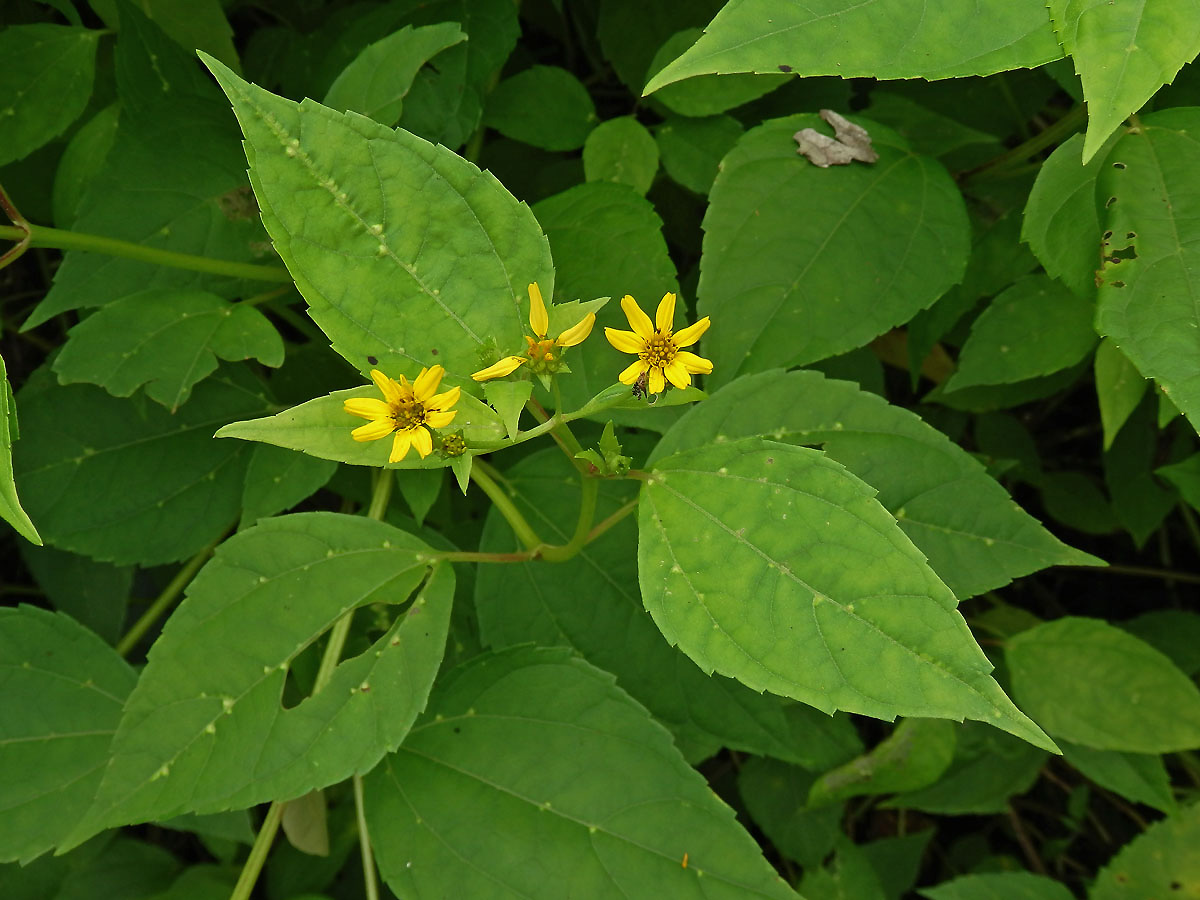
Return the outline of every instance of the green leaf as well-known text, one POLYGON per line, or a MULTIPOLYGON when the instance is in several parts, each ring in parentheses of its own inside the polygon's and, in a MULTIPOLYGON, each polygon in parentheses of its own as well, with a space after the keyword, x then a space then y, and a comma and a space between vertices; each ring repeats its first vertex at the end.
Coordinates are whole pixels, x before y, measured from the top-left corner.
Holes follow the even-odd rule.
POLYGON ((326 484, 337 469, 336 463, 266 444, 259 444, 251 450, 242 497, 241 527, 254 524, 259 520, 289 509, 307 498, 326 484))
MULTIPOLYGON (((532 641, 543 646, 569 646, 598 668, 615 674, 619 685, 672 731, 687 755, 707 755, 722 746, 771 756, 817 768, 827 768, 854 756, 862 747, 845 719, 831 719, 773 696, 759 694, 729 679, 707 676, 679 651, 670 647, 647 617, 635 587, 637 528, 632 515, 589 544, 573 559, 552 565, 538 561, 507 566, 480 567, 475 582, 475 601, 482 642, 495 649, 532 641)), ((578 516, 577 476, 555 448, 529 456, 505 473, 514 503, 543 538, 558 543, 569 540, 578 516)), ((494 510, 488 515, 480 542, 483 552, 506 552, 523 549, 502 516, 494 510)), ((597 520, 612 514, 633 497, 629 482, 601 480, 597 520)))
POLYGON ((1105 480, 1118 521, 1140 548, 1155 533, 1178 502, 1175 492, 1165 488, 1151 473, 1159 457, 1160 434, 1156 421, 1156 408, 1152 397, 1147 397, 1116 436, 1111 447, 1103 454, 1105 480))
POLYGON ((1023 794, 1032 787, 1047 759, 1045 751, 991 728, 969 722, 959 726, 955 758, 940 780, 924 788, 901 793, 880 805, 887 808, 913 809, 940 815, 976 815, 1004 813, 1010 797, 1023 794))
POLYGON ((1081 299, 1064 286, 1042 273, 1023 277, 994 299, 972 325, 971 332, 960 353, 957 372, 945 383, 945 390, 950 391, 971 386, 1019 382, 1072 367, 1088 356, 1098 339, 1092 326, 1095 304, 1081 299))
POLYGON ((417 26, 456 21, 468 35, 468 40, 442 52, 419 72, 407 97, 400 126, 428 140, 455 149, 464 144, 479 127, 485 101, 521 32, 516 5, 509 0, 433 0, 419 3, 408 0, 400 6, 406 10, 406 19, 417 26))
POLYGON ((110 0, 89 0, 89 3, 111 28, 120 28, 122 40, 131 29, 126 10, 132 7, 149 18, 190 55, 197 48, 210 53, 232 67, 238 67, 238 55, 233 43, 233 31, 218 0, 138 0, 138 5, 110 0), (122 14, 118 24, 118 11, 122 14))
POLYGON ((426 713, 399 750, 366 778, 367 820, 383 878, 398 896, 440 896, 561 898, 568 885, 570 893, 590 897, 795 897, 702 777, 688 766, 663 730, 603 672, 559 649, 520 648, 476 658, 441 681, 426 713))
POLYGON ((672 115, 656 129, 655 136, 664 169, 673 180, 698 194, 707 195, 718 172, 721 161, 743 133, 742 125, 730 116, 718 116, 696 119, 672 115))
POLYGON ((1103 432, 1103 450, 1108 450, 1128 418, 1138 406, 1146 390, 1147 382, 1113 340, 1106 338, 1100 342, 1095 355, 1094 364, 1095 383, 1103 432))
POLYGON ((798 156, 792 134, 803 127, 827 127, 813 114, 772 120, 746 133, 723 161, 709 196, 698 296, 698 313, 712 316, 713 324, 702 345, 703 354, 715 363, 710 383, 725 383, 742 372, 809 363, 859 347, 933 303, 963 275, 970 246, 970 230, 962 196, 940 162, 914 154, 888 129, 856 118, 872 135, 879 162, 820 169, 798 156))
POLYGON ((1163 85, 1172 82, 1182 66, 1200 53, 1200 30, 1195 27, 1200 8, 1198 0, 1152 0, 1137 4, 1113 4, 1100 0, 1048 0, 1047 6, 1062 48, 1069 54, 1082 81, 1089 119, 1082 157, 1087 163, 1128 116, 1138 111, 1163 85))
POLYGON ((352 110, 367 116, 384 125, 393 126, 399 121, 403 108, 403 99, 410 89, 417 74, 430 58, 467 38, 454 21, 416 28, 407 26, 368 46, 339 74, 325 95, 324 105, 338 111, 352 110))
MULTIPOLYGON (((1185 610, 1163 609, 1145 613, 1133 619, 1115 624, 1138 637, 1166 655, 1188 676, 1195 676, 1200 670, 1200 614, 1185 610)), ((1200 468, 1200 458, 1193 464, 1200 468)))
POLYGON ((1050 734, 1093 749, 1146 753, 1161 753, 1200 747, 1200 689, 1162 653, 1127 632, 1096 619, 1067 617, 1019 633, 1008 641, 1006 655, 1013 693, 1050 734))
POLYGON ((649 132, 634 117, 626 116, 605 121, 590 132, 583 149, 583 159, 586 181, 613 182, 630 186, 642 196, 649 190, 658 168, 658 148, 649 132))
POLYGON ((63 384, 86 382, 99 385, 115 396, 128 397, 144 384, 148 396, 174 412, 189 399, 193 386, 216 370, 219 358, 234 361, 256 358, 265 365, 279 367, 284 359, 284 344, 277 330, 257 308, 243 304, 231 304, 215 294, 192 290, 149 289, 112 302, 71 329, 67 342, 52 366, 63 384))
POLYGON ((1005 585, 1014 578, 1053 565, 1087 565, 1100 561, 1065 545, 1014 504, 1010 496, 973 457, 918 417, 848 383, 824 379, 818 372, 802 372, 770 372, 739 378, 693 409, 670 430, 650 458, 651 464, 671 453, 712 442, 757 435, 797 443, 822 445, 828 455, 879 491, 879 502, 898 519, 900 528, 927 557, 933 569, 960 599, 1005 585))
POLYGON ((0 129, 6 137, 0 147, 0 166, 25 157, 63 132, 84 111, 92 91, 96 55, 101 31, 86 28, 49 24, 13 25, 0 32, 0 57, 5 61, 0 76, 0 97, 4 98, 0 113, 0 129))
MULTIPOLYGON (((324 459, 356 465, 407 469, 444 467, 453 463, 436 452, 422 460, 414 450, 398 463, 388 463, 392 442, 389 438, 361 443, 354 440, 350 433, 364 421, 344 411, 346 399, 363 397, 380 398, 375 386, 363 386, 331 393, 283 411, 273 416, 230 423, 217 431, 216 437, 257 441, 306 453, 324 459)), ((444 433, 462 431, 469 444, 478 441, 498 442, 504 437, 504 427, 498 414, 484 403, 464 393, 456 404, 457 416, 444 433)), ((486 450, 468 450, 468 453, 489 452, 493 447, 486 450)))
POLYGON ((879 122, 893 129, 908 142, 914 152, 940 158, 949 156, 967 148, 984 151, 991 155, 996 155, 1003 150, 995 135, 972 127, 957 119, 929 108, 904 95, 876 89, 870 93, 870 105, 866 113, 873 121, 879 122))
POLYGON ((1097 181, 1104 168, 1104 157, 1094 157, 1084 166, 1079 161, 1084 137, 1076 134, 1057 147, 1040 168, 1025 209, 1022 236, 1049 274, 1059 279, 1081 297, 1089 299, 1095 297, 1106 199, 1098 196, 1097 181))
POLYGON ((809 791, 817 776, 796 766, 770 759, 751 756, 737 771, 738 791, 753 820, 780 851, 806 868, 817 868, 832 851, 840 834, 845 805, 840 803, 820 808, 809 808, 807 804, 809 791))
POLYGON ((22 545, 22 558, 38 586, 56 610, 67 614, 111 644, 116 644, 121 635, 132 588, 135 569, 131 567, 117 567, 51 548, 22 545))
POLYGON ((507 137, 551 151, 566 151, 583 147, 588 135, 598 121, 594 104, 588 90, 572 73, 560 67, 537 65, 524 70, 500 82, 487 99, 483 122, 507 137))
POLYGON ((1173 897, 1186 898, 1200 895, 1200 856, 1194 850, 1200 843, 1200 805, 1194 804, 1178 814, 1153 824, 1127 844, 1098 875, 1089 894, 1089 900, 1123 900, 1134 897, 1173 897))
POLYGON ((1200 221, 1187 212, 1200 198, 1200 186, 1194 177, 1200 158, 1196 134, 1200 127, 1200 109, 1173 109, 1146 116, 1140 128, 1125 134, 1105 158, 1098 181, 1098 196, 1116 198, 1107 206, 1105 222, 1106 234, 1099 284, 1098 332, 1114 340, 1144 375, 1155 379, 1196 428, 1200 418, 1200 292, 1194 273, 1200 266, 1200 221))
POLYGON ((41 546, 43 541, 33 523, 18 499, 13 468, 13 445, 19 436, 16 406, 3 359, 0 358, 0 414, 0 516, 29 542, 41 546))
POLYGON ((809 805, 821 806, 853 797, 916 790, 927 786, 938 780, 952 763, 956 744, 956 726, 952 723, 937 719, 903 719, 890 735, 865 754, 821 775, 811 787, 808 797, 809 805))
POLYGON ((47 378, 31 379, 20 395, 27 437, 17 445, 14 461, 29 507, 51 545, 107 562, 152 565, 186 559, 217 538, 236 521, 248 457, 241 445, 212 440, 213 431, 230 420, 262 409, 266 401, 258 393, 221 376, 198 385, 190 402, 173 415, 155 403, 117 398, 88 385, 56 386, 47 378))
POLYGON ((805 871, 799 887, 808 900, 888 900, 879 877, 871 861, 860 846, 844 835, 839 835, 835 854, 821 865, 805 871))
POLYGON ((4 798, 5 827, 0 834, 0 861, 26 863, 57 845, 91 803, 107 760, 108 746, 120 720, 122 704, 137 680, 136 672, 103 641, 68 616, 25 605, 0 608, 0 669, 5 671, 3 678, 6 714, 0 722, 0 793, 4 798))
POLYGON ((519 430, 519 419, 532 392, 533 384, 529 381, 489 381, 482 386, 487 401, 496 411, 504 424, 505 431, 509 438, 515 438, 519 430))
POLYGON ((909 895, 921 871, 926 849, 935 832, 934 827, 918 831, 880 839, 856 845, 873 869, 886 900, 898 900, 909 895))
POLYGON ((1170 779, 1161 756, 1095 749, 1063 741, 1060 744, 1066 760, 1084 776, 1104 788, 1108 789, 1133 802, 1147 804, 1167 814, 1175 813, 1178 807, 1172 792, 1170 779))
POLYGON ((73 226, 77 210, 90 182, 97 177, 116 138, 120 107, 119 103, 112 103, 100 110, 72 136, 59 162, 55 175, 52 199, 54 224, 61 229, 73 226))
MULTIPOLYGON (((714 115, 744 104, 771 92, 789 80, 791 76, 777 73, 772 75, 701 76, 663 87, 654 98, 678 115, 697 117, 714 115)), ((701 28, 690 28, 676 33, 661 46, 650 64, 649 71, 654 75, 690 48, 702 34, 701 28)))
POLYGON ((308 513, 269 519, 227 540, 189 586, 186 598, 167 622, 126 705, 94 805, 67 840, 73 845, 105 827, 173 816, 185 812, 207 813, 240 808, 268 800, 288 800, 371 769, 385 753, 396 748, 425 703, 445 647, 454 578, 448 566, 429 571, 428 546, 402 531, 367 518, 328 513, 308 513), (365 604, 400 604, 415 591, 417 596, 402 613, 388 612, 385 633, 361 654, 338 664, 325 688, 290 709, 281 706, 282 693, 291 662, 341 617, 365 604))
POLYGON ((933 887, 921 888, 916 892, 929 900, 1070 900, 1074 895, 1062 884, 1049 878, 1025 872, 990 872, 961 876, 933 887))
POLYGON ((646 3, 641 0, 606 0, 600 6, 597 36, 605 56, 626 86, 635 94, 640 93, 646 81, 652 59, 665 41, 683 28, 704 26, 722 8, 723 0, 657 0, 653 3, 646 3))
POLYGON ((445 478, 441 470, 424 470, 414 469, 395 472, 398 489, 408 505, 417 524, 421 524, 440 494, 445 478))
POLYGON ((639 507, 639 578, 644 604, 665 636, 704 669, 735 677, 751 688, 790 696, 830 713, 841 709, 891 720, 897 716, 980 719, 1049 750, 1055 745, 1010 702, 989 674, 991 667, 956 609, 956 600, 874 496, 875 491, 820 452, 756 438, 747 438, 676 454, 655 464, 652 476, 644 482, 639 507), (757 586, 749 597, 742 586, 757 586))
POLYGON ((531 212, 489 175, 442 146, 436 146, 402 130, 393 130, 351 113, 341 114, 307 100, 299 105, 249 84, 215 61, 206 60, 230 98, 245 134, 251 177, 267 231, 309 305, 312 317, 329 337, 335 350, 363 373, 377 367, 391 375, 412 374, 436 361, 456 376, 478 369, 478 346, 489 336, 514 347, 521 340, 527 284, 536 281, 551 295, 553 274, 548 244, 531 212))
POLYGON ((917 78, 931 79, 990 74, 1009 69, 1034 67, 1063 56, 1041 0, 1023 0, 982 6, 972 0, 946 0, 932 9, 912 0, 861 3, 856 0, 824 0, 782 7, 770 0, 731 0, 714 19, 694 47, 651 79, 643 94, 649 94, 673 82, 703 74, 740 72, 771 73, 789 71, 801 76, 826 75, 888 79, 917 78))

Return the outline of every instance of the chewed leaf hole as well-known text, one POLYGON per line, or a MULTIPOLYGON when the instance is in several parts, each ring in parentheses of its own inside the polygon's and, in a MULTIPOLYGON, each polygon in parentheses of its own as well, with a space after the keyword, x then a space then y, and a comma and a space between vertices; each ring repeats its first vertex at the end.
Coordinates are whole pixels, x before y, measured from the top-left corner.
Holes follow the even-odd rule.
POLYGON ((1125 248, 1112 251, 1111 258, 1114 263, 1120 260, 1129 260, 1136 259, 1138 255, 1133 245, 1130 245, 1125 248))
POLYGON ((1135 232, 1129 231, 1131 232, 1127 232, 1126 237, 1127 240, 1134 240, 1137 236, 1135 232))
POLYGON ((1115 169, 1123 170, 1127 168, 1125 163, 1121 162, 1115 162, 1112 164, 1115 169))
POLYGON ((1109 283, 1111 287, 1118 288, 1122 288, 1126 286, 1124 281, 1114 281, 1109 283))
POLYGON ((1115 196, 1111 196, 1106 202, 1104 207, 1109 208, 1117 202, 1117 198, 1115 196))

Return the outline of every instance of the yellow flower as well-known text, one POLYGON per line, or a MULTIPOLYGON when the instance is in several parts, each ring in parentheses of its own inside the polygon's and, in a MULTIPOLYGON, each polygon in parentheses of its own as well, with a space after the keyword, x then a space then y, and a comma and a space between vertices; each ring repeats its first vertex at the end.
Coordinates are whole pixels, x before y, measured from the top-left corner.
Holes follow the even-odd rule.
POLYGON ((644 313, 632 296, 626 295, 620 303, 633 331, 624 331, 611 328, 604 329, 607 339, 618 351, 638 354, 638 359, 619 374, 620 383, 633 385, 645 374, 647 393, 658 394, 664 392, 666 380, 679 389, 689 387, 692 374, 709 374, 713 368, 712 362, 680 348, 693 345, 710 326, 710 318, 706 316, 676 333, 672 329, 676 297, 673 293, 666 293, 659 304, 654 322, 644 313))
POLYGON ((484 369, 472 374, 473 379, 480 382, 509 375, 522 365, 529 364, 534 371, 545 372, 555 371, 558 367, 557 349, 578 345, 589 336, 595 321, 595 313, 589 313, 578 323, 553 339, 546 337, 549 326, 548 314, 539 287, 535 282, 528 286, 530 301, 529 321, 534 337, 525 336, 528 347, 525 356, 509 356, 484 369))
POLYGON ((398 382, 376 370, 371 371, 372 378, 385 399, 354 398, 344 401, 344 412, 370 420, 368 424, 355 428, 351 433, 354 440, 361 442, 377 440, 396 432, 388 462, 394 463, 403 460, 411 445, 423 459, 432 452, 432 436, 429 429, 444 428, 455 418, 457 411, 450 409, 460 398, 459 386, 439 394, 435 393, 445 373, 441 364, 423 369, 411 385, 403 375, 398 382))

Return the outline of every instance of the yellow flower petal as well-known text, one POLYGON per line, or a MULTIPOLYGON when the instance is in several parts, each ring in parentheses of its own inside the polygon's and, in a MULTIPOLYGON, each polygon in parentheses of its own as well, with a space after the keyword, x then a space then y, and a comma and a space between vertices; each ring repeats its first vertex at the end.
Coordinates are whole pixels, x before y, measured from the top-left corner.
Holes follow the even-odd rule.
POLYGON ((621 352, 630 353, 640 353, 645 345, 645 340, 633 332, 606 327, 605 336, 612 346, 621 352))
POLYGON ((400 387, 395 381, 387 376, 379 370, 373 369, 370 374, 372 379, 383 395, 385 400, 391 403, 396 403, 401 401, 405 397, 400 387))
POLYGON ((655 324, 658 331, 663 334, 670 334, 673 322, 676 298, 675 294, 668 292, 663 297, 657 309, 656 314, 655 324))
POLYGON ((661 394, 665 389, 665 380, 662 367, 655 367, 650 368, 647 386, 648 392, 654 394, 661 394))
POLYGON ((380 439, 385 437, 393 431, 394 423, 389 419, 379 419, 358 427, 351 432, 352 439, 359 442, 366 442, 380 439))
POLYGON ((352 398, 344 401, 344 411, 353 415, 372 420, 390 417, 392 413, 391 407, 384 401, 372 398, 352 398))
POLYGON ((713 363, 709 360, 687 351, 680 351, 676 353, 674 362, 681 363, 685 369, 690 374, 708 374, 712 372, 713 368, 713 363))
POLYGON ((461 389, 456 386, 450 390, 434 396, 422 403, 427 411, 438 411, 445 410, 456 404, 460 397, 461 389))
POLYGON ((457 414, 458 410, 451 410, 447 411, 434 411, 427 413, 425 422, 429 427, 439 429, 444 428, 450 424, 457 414))
POLYGON ((528 357, 508 356, 488 367, 472 374, 473 379, 480 382, 508 375, 520 366, 528 361, 528 357))
POLYGON ((624 384, 629 385, 633 385, 641 374, 646 371, 648 367, 646 363, 640 359, 637 359, 619 374, 619 381, 624 384))
POLYGON ((648 339, 653 336, 654 332, 653 324, 649 318, 641 309, 634 298, 630 295, 625 295, 621 301, 621 306, 634 332, 644 339, 648 339))
POLYGON ((594 313, 589 313, 578 323, 560 334, 554 343, 561 347, 568 347, 578 345, 589 336, 595 323, 596 317, 594 313))
POLYGON ((413 392, 416 399, 423 401, 427 399, 435 393, 445 373, 445 369, 440 364, 427 368, 423 368, 421 372, 417 377, 413 386, 413 392))
POLYGON ((666 378, 676 388, 683 389, 689 386, 691 382, 690 376, 686 368, 680 360, 676 358, 663 369, 666 378))
POLYGON ((695 343, 707 330, 710 324, 710 317, 706 316, 692 324, 682 329, 673 335, 673 340, 677 347, 685 347, 695 343))
POLYGON ((389 462, 393 463, 401 461, 407 454, 411 441, 412 432, 410 428, 402 431, 397 431, 389 457, 389 462))
POLYGON ((530 313, 529 320, 531 328, 535 336, 541 339, 546 337, 549 325, 547 312, 538 283, 531 283, 528 288, 530 300, 530 313))
POLYGON ((432 451, 432 437, 430 431, 423 427, 417 427, 411 431, 411 442, 413 447, 418 453, 422 459, 430 455, 432 451))

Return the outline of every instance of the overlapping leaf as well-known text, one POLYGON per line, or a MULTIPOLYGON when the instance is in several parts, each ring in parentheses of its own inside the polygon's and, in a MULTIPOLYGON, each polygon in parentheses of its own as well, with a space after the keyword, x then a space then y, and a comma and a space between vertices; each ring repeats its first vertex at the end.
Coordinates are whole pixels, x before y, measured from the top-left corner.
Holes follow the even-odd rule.
POLYGON ((828 712, 840 709, 888 719, 903 716, 981 720, 1051 750, 1055 745, 1011 703, 988 673, 992 669, 955 607, 956 600, 874 496, 875 491, 819 451, 754 438, 745 438, 660 458, 642 489, 639 507, 639 579, 644 603, 662 632, 704 669, 735 677, 748 686, 792 697, 828 712))
POLYGON ((83 111, 92 93, 96 54, 101 34, 99 30, 51 24, 15 25, 0 31, 0 57, 5 61, 0 76, 0 94, 4 105, 0 109, 0 166, 22 158, 64 131, 83 111))
POLYGON ((1059 39, 1081 79, 1089 117, 1088 128, 1083 148, 1083 161, 1088 162, 1126 117, 1138 111, 1162 85, 1172 82, 1182 66, 1200 53, 1200 0, 1148 0, 1135 4, 1116 4, 1101 0, 1049 0, 1047 5, 1059 39))
POLYGON ((341 114, 308 100, 298 104, 245 82, 211 58, 207 62, 229 96, 244 131, 253 184, 267 229, 318 323, 332 341, 333 348, 363 373, 378 367, 394 377, 437 362, 455 376, 465 376, 480 366, 479 347, 490 336, 506 346, 521 340, 527 284, 537 281, 551 295, 553 281, 548 244, 531 213, 492 177, 450 151, 401 130, 390 129, 351 113, 341 114))
POLYGON ((1002 586, 1016 577, 1056 564, 1088 564, 1096 559, 1064 545, 1018 507, 978 461, 918 417, 846 382, 828 380, 812 372, 775 372, 740 378, 689 412, 665 436, 650 460, 710 442, 756 435, 797 443, 820 444, 829 455, 879 492, 878 501, 897 518, 901 529, 929 559, 931 566, 960 599, 1002 586))
MULTIPOLYGON (((858 741, 845 719, 829 719, 799 705, 754 692, 733 680, 705 675, 690 659, 668 645, 646 615, 636 591, 636 521, 631 515, 567 562, 551 565, 540 562, 479 568, 474 599, 484 643, 495 648, 533 641, 542 646, 570 646, 593 664, 617 677, 619 685, 673 731, 685 754, 696 759, 725 746, 771 756, 820 769, 838 764, 858 752, 858 741)), ((577 516, 577 480, 556 449, 529 457, 505 474, 515 502, 544 539, 561 544, 569 538, 577 516)), ((490 513, 479 547, 485 551, 508 552, 520 548, 500 514, 490 513)), ((627 482, 602 482, 598 519, 615 512, 634 493, 627 482)))
POLYGON ((613 182, 631 186, 642 196, 649 190, 658 168, 658 150, 654 140, 647 129, 631 116, 606 120, 589 134, 583 150, 583 162, 587 182, 613 182))
POLYGON ((247 460, 244 444, 211 440, 214 431, 228 421, 263 410, 265 402, 253 381, 217 376, 197 386, 190 402, 173 415, 159 405, 143 399, 120 399, 89 385, 57 386, 45 372, 26 384, 19 396, 26 436, 15 446, 14 464, 28 507, 50 545, 107 561, 151 565, 185 559, 215 539, 236 522, 247 460))
POLYGON ((1168 772, 1160 755, 1101 750, 1060 741, 1065 760, 1091 781, 1136 803, 1144 803, 1168 814, 1176 813, 1178 806, 1173 795, 1168 772))
POLYGON ((3 359, 0 358, 0 423, 0 516, 27 540, 38 545, 43 544, 36 528, 23 508, 17 494, 13 471, 12 448, 19 435, 17 410, 3 359))
POLYGON ((231 304, 217 295, 199 291, 150 289, 111 303, 73 328, 60 355, 55 359, 54 369, 63 383, 85 382, 99 385, 115 396, 129 396, 145 383, 147 395, 173 411, 189 399, 193 386, 217 369, 218 358, 233 361, 254 357, 266 365, 277 367, 283 363, 284 346, 279 334, 263 314, 252 306, 231 304))
POLYGON ((68 616, 27 606, 0 608, 0 689, 4 694, 5 714, 0 720, 0 810, 7 825, 0 833, 0 861, 25 863, 55 846, 90 805, 107 761, 108 746, 120 720, 122 704, 137 680, 136 672, 103 641, 68 616))
POLYGON ((476 658, 439 684, 426 715, 398 750, 366 778, 367 818, 381 871, 392 890, 400 896, 517 896, 555 899, 563 897, 704 898, 795 897, 702 777, 689 766, 660 727, 604 673, 559 649, 522 648, 476 658))
POLYGON ((797 155, 793 133, 806 126, 829 130, 814 114, 772 120, 746 133, 723 161, 709 196, 698 296, 700 313, 711 315, 715 324, 702 347, 715 364, 712 383, 725 383, 740 373, 813 362, 859 347, 931 304, 962 277, 970 247, 970 231, 962 196, 940 163, 909 151, 903 141, 883 127, 864 122, 880 155, 878 163, 819 168, 797 155))
POLYGON ((1095 749, 1143 753, 1159 753, 1200 747, 1200 690, 1162 653, 1125 631, 1093 618, 1067 617, 1022 632, 1008 641, 1006 655, 1013 693, 1050 734, 1095 749))
POLYGON ((508 137, 549 150, 572 150, 583 146, 588 134, 597 122, 595 106, 587 89, 570 71, 554 66, 532 66, 501 82, 489 97, 483 122, 508 137))
POLYGON ((1194 804, 1178 814, 1153 824, 1124 847, 1099 874, 1089 894, 1090 900, 1124 900, 1129 897, 1184 897, 1200 895, 1200 856, 1194 850, 1200 842, 1200 805, 1194 804))
POLYGON ((1034 67, 1063 56, 1042 0, 1011 0, 1007 3, 982 5, 971 0, 944 0, 933 7, 922 0, 824 0, 783 6, 770 0, 732 0, 721 10, 694 47, 661 71, 645 86, 647 95, 672 82, 699 75, 741 72, 770 73, 790 71, 800 75, 835 75, 845 78, 864 76, 884 79, 919 78, 931 79, 990 74, 1008 69, 1034 67))
POLYGON ((335 463, 308 455, 261 443, 251 452, 242 499, 241 525, 252 524, 259 519, 290 508, 310 496, 328 482, 337 468, 335 463))
POLYGON ((366 518, 327 513, 311 513, 268 519, 226 541, 189 587, 188 594, 151 649, 147 665, 127 703, 93 807, 67 840, 73 845, 106 827, 193 812, 205 813, 244 807, 265 800, 293 798, 370 769, 387 751, 396 748, 425 703, 444 650, 455 579, 446 566, 429 571, 427 545, 395 528, 366 518), (326 687, 289 710, 280 703, 290 663, 340 617, 367 603, 401 604, 425 582, 415 599, 368 650, 337 665, 326 687))

